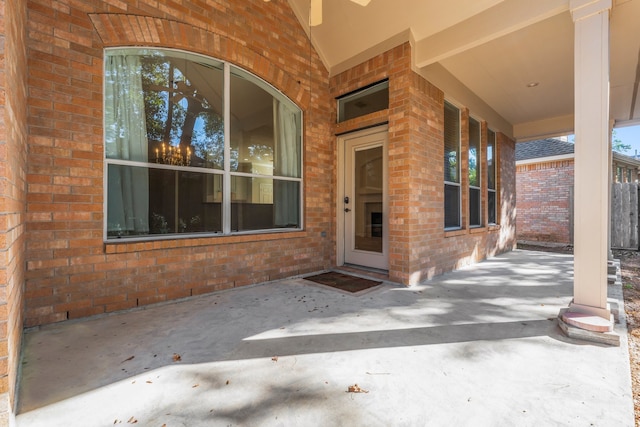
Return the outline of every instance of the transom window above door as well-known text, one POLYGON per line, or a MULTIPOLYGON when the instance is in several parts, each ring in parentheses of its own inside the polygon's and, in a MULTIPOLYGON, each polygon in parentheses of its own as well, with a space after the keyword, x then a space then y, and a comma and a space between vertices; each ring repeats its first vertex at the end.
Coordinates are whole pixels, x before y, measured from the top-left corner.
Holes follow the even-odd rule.
POLYGON ((339 123, 389 108, 389 80, 384 80, 341 96, 337 98, 337 118, 339 123))
POLYGON ((157 49, 124 48, 107 50, 105 58, 105 240, 122 239, 142 239, 210 234, 214 235, 298 229, 302 229, 302 112, 296 105, 273 87, 250 73, 222 61, 181 51, 157 49))

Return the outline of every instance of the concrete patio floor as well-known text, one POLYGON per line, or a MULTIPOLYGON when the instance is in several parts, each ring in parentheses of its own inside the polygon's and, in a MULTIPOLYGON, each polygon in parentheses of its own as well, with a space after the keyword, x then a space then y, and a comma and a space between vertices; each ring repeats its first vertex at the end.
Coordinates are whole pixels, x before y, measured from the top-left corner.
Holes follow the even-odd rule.
MULTIPOLYGON (((557 324, 557 313, 571 301, 573 256, 516 250, 463 270, 449 273, 409 289, 386 283, 357 297, 298 278, 224 291, 216 294, 103 317, 52 325, 25 332, 17 421, 18 427, 47 426, 215 426, 634 426, 634 418, 624 315, 615 330, 622 336, 620 348, 576 341, 563 336, 557 324), (355 383, 366 393, 347 392, 355 383)), ((610 287, 612 305, 622 306, 620 287, 610 287)))

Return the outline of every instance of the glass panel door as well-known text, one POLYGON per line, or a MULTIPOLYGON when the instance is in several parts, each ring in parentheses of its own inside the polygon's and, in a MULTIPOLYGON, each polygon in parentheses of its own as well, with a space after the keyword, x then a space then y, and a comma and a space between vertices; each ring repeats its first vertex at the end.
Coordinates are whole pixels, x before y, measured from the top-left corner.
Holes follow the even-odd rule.
POLYGON ((387 240, 388 234, 386 202, 386 172, 385 149, 387 137, 387 130, 381 132, 351 137, 344 140, 344 194, 342 202, 342 215, 344 223, 344 263, 359 265, 388 270, 387 240))
POLYGON ((370 148, 356 149, 354 155, 354 182, 354 201, 353 205, 354 227, 354 249, 382 253, 383 247, 382 235, 383 229, 382 217, 383 197, 382 189, 383 181, 382 158, 382 146, 370 148))

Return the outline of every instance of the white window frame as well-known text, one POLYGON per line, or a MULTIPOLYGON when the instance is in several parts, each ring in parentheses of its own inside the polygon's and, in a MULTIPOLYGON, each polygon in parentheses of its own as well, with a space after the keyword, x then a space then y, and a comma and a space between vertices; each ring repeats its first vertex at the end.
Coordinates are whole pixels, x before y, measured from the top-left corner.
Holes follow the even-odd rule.
MULTIPOLYGON (((114 52, 137 52, 142 55, 146 52, 169 52, 174 55, 184 55, 190 57, 198 57, 204 62, 214 62, 223 65, 224 78, 223 82, 224 158, 224 170, 217 169, 185 166, 174 166, 145 162, 108 158, 106 154, 106 143, 103 149, 103 193, 104 197, 103 210, 103 239, 105 243, 169 240, 223 236, 290 232, 303 230, 305 226, 304 219, 304 111, 299 107, 283 93, 272 85, 250 71, 216 58, 184 50, 158 47, 111 47, 104 50, 104 59, 114 52), (128 237, 108 237, 108 169, 109 165, 116 165, 175 170, 205 174, 223 175, 222 232, 175 233, 163 234, 150 234, 128 237), (300 177, 291 177, 231 171, 230 121, 231 113, 230 86, 232 68, 252 77, 253 83, 270 93, 275 98, 286 101, 300 111, 300 133, 299 137, 300 151, 300 177), (235 231, 231 230, 231 176, 254 178, 270 178, 274 180, 299 182, 299 227, 262 229, 235 231)), ((103 104, 103 141, 106 141, 106 124, 103 104)), ((103 94, 105 93, 106 79, 103 79, 103 94)))
POLYGON ((482 122, 479 120, 469 116, 469 122, 468 126, 469 130, 468 163, 468 170, 470 174, 470 167, 471 133, 471 122, 472 120, 478 124, 478 143, 476 155, 476 167, 477 185, 472 186, 469 178, 469 204, 469 228, 477 228, 482 227, 483 218, 482 211, 482 193, 481 189, 483 180, 482 175, 483 170, 481 166, 482 162, 482 122), (477 191, 478 197, 478 204, 476 207, 478 214, 478 224, 471 224, 471 217, 472 219, 471 210, 472 209, 471 202, 471 190, 477 191))
POLYGON ((492 145, 493 176, 493 183, 495 188, 489 188, 489 183, 491 181, 487 178, 487 219, 489 225, 494 225, 498 224, 498 209, 497 186, 498 186, 497 179, 497 169, 498 165, 497 156, 497 135, 495 131, 488 129, 487 136, 488 140, 487 141, 486 158, 487 156, 487 173, 491 170, 488 165, 488 146, 492 145), (495 221, 491 223, 489 214, 490 206, 490 199, 489 194, 494 194, 494 205, 495 221), (493 141, 491 145, 489 140, 491 134, 493 134, 493 141))
MULTIPOLYGON (((460 182, 455 182, 444 180, 444 185, 445 191, 447 186, 452 187, 458 187, 458 226, 444 226, 445 231, 459 230, 463 228, 462 221, 462 206, 461 163, 461 109, 453 103, 445 100, 445 109, 447 104, 456 109, 458 116, 458 127, 457 156, 457 175, 460 182)), ((444 194, 445 199, 443 205, 445 220, 446 222, 446 190, 444 194)), ((443 137, 443 147, 445 142, 443 137)))

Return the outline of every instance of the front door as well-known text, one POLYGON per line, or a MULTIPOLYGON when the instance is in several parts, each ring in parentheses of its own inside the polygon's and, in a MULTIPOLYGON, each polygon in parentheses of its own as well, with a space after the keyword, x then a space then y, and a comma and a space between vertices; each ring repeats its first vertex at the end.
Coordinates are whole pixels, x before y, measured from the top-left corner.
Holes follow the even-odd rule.
POLYGON ((342 258, 344 264, 352 264, 388 270, 388 222, 386 193, 387 189, 387 145, 388 133, 386 128, 344 136, 339 141, 342 155, 340 184, 343 188, 339 191, 338 210, 343 235, 342 258))

